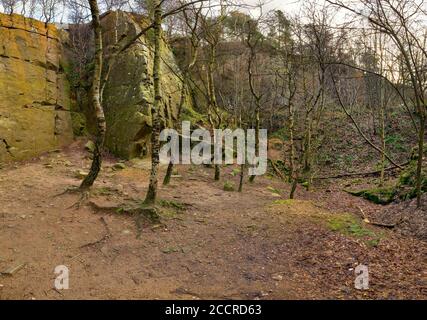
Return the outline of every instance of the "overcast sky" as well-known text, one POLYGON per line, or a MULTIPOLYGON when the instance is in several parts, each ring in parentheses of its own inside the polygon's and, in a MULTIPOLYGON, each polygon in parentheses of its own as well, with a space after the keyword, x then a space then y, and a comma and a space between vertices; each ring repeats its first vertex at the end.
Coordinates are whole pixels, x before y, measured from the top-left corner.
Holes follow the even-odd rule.
MULTIPOLYGON (((297 12, 301 6, 302 1, 304 0, 265 0, 269 2, 267 2, 266 7, 267 10, 272 9, 279 9, 285 12, 297 12)), ((243 0, 243 1, 251 3, 256 3, 259 1, 255 0, 243 0)))
MULTIPOLYGON (((306 0, 262 0, 265 4, 263 7, 264 13, 270 10, 276 9, 280 9, 286 14, 294 15, 298 13, 306 0)), ((240 0, 241 3, 254 5, 258 4, 260 0, 240 0)), ((323 6, 326 0, 317 0, 318 6, 323 6)), ((252 13, 255 15, 255 11, 252 13)))

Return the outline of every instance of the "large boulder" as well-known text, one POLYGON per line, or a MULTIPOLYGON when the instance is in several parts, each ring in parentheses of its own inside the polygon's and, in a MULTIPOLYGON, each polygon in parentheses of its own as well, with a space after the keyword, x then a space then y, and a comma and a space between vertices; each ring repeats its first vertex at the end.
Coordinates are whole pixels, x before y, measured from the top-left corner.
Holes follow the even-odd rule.
POLYGON ((14 14, 10 15, 0 14, 0 162, 5 162, 25 159, 70 143, 73 137, 69 110, 70 106, 69 85, 61 66, 62 49, 58 31, 55 26, 14 14))
MULTIPOLYGON (((107 124, 106 147, 113 153, 124 158, 144 157, 150 153, 150 141, 152 121, 151 114, 151 106, 154 100, 152 71, 153 67, 153 45, 152 41, 153 31, 151 30, 142 36, 126 50, 117 56, 114 64, 112 64, 108 80, 106 84, 103 96, 103 105, 105 112, 107 124)), ((182 83, 180 79, 181 73, 176 63, 173 53, 164 40, 162 46, 161 75, 162 75, 161 88, 162 100, 160 113, 163 126, 172 127, 178 115, 178 110, 181 94, 182 83)), ((122 46, 137 35, 147 24, 147 19, 142 16, 120 11, 106 13, 101 18, 103 33, 103 41, 107 66, 110 58, 113 49, 122 46)), ((191 109, 190 99, 186 97, 184 109, 191 109)))

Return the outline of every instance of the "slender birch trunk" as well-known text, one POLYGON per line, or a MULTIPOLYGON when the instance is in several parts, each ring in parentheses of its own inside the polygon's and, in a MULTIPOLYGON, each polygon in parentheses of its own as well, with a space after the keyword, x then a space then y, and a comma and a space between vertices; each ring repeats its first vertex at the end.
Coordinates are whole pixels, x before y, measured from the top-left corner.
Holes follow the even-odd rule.
MULTIPOLYGON (((220 114, 219 116, 219 111, 215 93, 215 88, 213 75, 216 58, 215 60, 216 53, 216 49, 214 45, 210 45, 210 55, 208 67, 208 83, 209 109, 208 111, 210 124, 214 127, 216 125, 218 129, 221 125, 222 120, 220 114), (212 120, 212 112, 213 110, 217 118, 217 122, 212 120)), ((215 174, 214 179, 218 181, 220 178, 220 168, 219 164, 214 164, 215 174)))
POLYGON ((417 201, 417 205, 418 209, 420 207, 422 203, 421 199, 422 191, 422 169, 424 150, 424 140, 426 121, 426 114, 425 109, 424 110, 420 115, 420 127, 418 140, 418 158, 416 176, 416 187, 417 201))
POLYGON ((94 144, 95 145, 91 167, 89 173, 82 182, 80 186, 80 190, 87 190, 93 185, 101 169, 102 163, 102 151, 105 139, 106 125, 104 113, 101 103, 101 99, 100 90, 103 59, 102 33, 100 21, 98 4, 96 0, 89 0, 90 7, 92 18, 92 24, 94 32, 95 50, 93 75, 92 84, 92 102, 95 114, 97 125, 97 130, 94 144))
POLYGON ((160 82, 161 78, 160 70, 161 48, 162 17, 161 0, 154 0, 154 55, 153 68, 154 90, 154 102, 151 110, 152 122, 151 146, 152 150, 151 157, 151 171, 149 184, 145 200, 146 205, 155 203, 157 195, 158 181, 159 154, 160 146, 159 133, 160 135, 160 116, 159 111, 161 104, 160 82))

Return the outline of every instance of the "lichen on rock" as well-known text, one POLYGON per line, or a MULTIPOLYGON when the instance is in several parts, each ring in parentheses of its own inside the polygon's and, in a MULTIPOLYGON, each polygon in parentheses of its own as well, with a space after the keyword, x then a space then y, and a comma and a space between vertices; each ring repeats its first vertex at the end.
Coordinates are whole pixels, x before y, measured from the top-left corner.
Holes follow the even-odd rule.
POLYGON ((70 114, 70 100, 68 92, 68 82, 61 68, 61 53, 62 49, 57 30, 55 26, 14 14, 10 15, 0 14, 0 142, 0 162, 6 162, 25 159, 70 143, 73 137, 70 114))
MULTIPOLYGON (((142 36, 126 50, 115 57, 114 62, 111 66, 109 77, 104 89, 103 102, 107 124, 106 147, 113 153, 123 158, 129 159, 137 157, 143 157, 150 154, 150 140, 152 120, 151 115, 151 109, 154 98, 152 73, 153 65, 153 46, 150 40, 149 34, 142 36)), ((174 55, 168 45, 163 40, 162 50, 161 73, 162 107, 159 111, 163 127, 173 127, 173 123, 177 119, 182 84, 180 71, 176 63, 174 55)), ((120 11, 107 12, 101 19, 103 30, 103 41, 106 54, 105 65, 111 62, 109 58, 114 49, 123 45, 133 38, 147 25, 148 21, 144 17, 120 11)), ((185 110, 191 109, 190 97, 186 97, 185 110)))

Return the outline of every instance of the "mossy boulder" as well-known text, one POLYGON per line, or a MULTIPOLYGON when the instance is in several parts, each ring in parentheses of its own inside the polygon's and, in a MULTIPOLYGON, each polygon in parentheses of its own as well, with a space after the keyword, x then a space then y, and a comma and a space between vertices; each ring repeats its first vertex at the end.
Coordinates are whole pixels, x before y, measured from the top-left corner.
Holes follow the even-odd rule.
POLYGON ((85 150, 91 153, 95 153, 94 152, 96 148, 96 146, 94 142, 90 140, 85 144, 85 150))
MULTIPOLYGON (((150 39, 150 32, 138 38, 140 39, 123 52, 116 56, 115 61, 111 66, 110 74, 104 90, 103 101, 107 125, 106 139, 105 143, 107 148, 116 155, 126 159, 148 156, 151 152, 150 147, 152 119, 151 110, 154 99, 153 92, 153 79, 152 75, 153 63, 153 45, 150 39)), ((162 127, 173 127, 174 123, 178 117, 178 108, 180 101, 182 83, 180 79, 181 73, 176 63, 175 58, 167 43, 163 40, 162 45, 161 74, 161 107, 159 111, 162 121, 162 127)), ((120 11, 106 13, 101 19, 103 31, 103 41, 105 48, 106 65, 110 62, 109 55, 117 46, 121 46, 132 38, 148 25, 148 20, 142 16, 120 11)), ((185 97, 183 112, 187 114, 193 114, 190 97, 185 97)))
POLYGON ((353 195, 362 197, 373 202, 377 204, 387 204, 391 203, 394 199, 396 194, 396 190, 394 186, 390 186, 392 187, 377 188, 369 189, 358 191, 349 191, 349 193, 353 195))
POLYGON ((224 184, 223 188, 225 192, 226 191, 231 192, 235 190, 235 186, 234 183, 233 183, 229 181, 225 181, 224 184))

